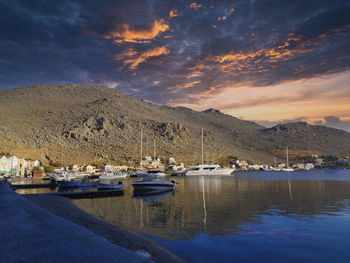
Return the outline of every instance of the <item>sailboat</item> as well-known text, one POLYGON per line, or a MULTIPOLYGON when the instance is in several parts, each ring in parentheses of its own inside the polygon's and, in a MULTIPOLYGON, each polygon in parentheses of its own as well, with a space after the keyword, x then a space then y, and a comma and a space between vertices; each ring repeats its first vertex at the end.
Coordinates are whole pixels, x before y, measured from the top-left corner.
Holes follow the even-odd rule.
POLYGON ((286 168, 283 168, 282 171, 290 172, 294 171, 294 169, 290 167, 289 166, 288 148, 288 145, 286 149, 287 164, 286 168))
POLYGON ((146 177, 153 176, 156 178, 155 179, 147 178, 143 178, 143 180, 133 182, 132 185, 134 187, 134 191, 157 190, 171 190, 175 188, 175 181, 168 181, 156 180, 157 175, 157 171, 156 173, 149 173, 146 171, 142 171, 142 128, 141 130, 141 146, 140 150, 141 152, 141 156, 140 165, 141 171, 130 177, 146 177))
MULTIPOLYGON (((141 144, 140 151, 141 155, 140 164, 140 170, 135 173, 131 174, 130 177, 149 177, 166 176, 166 174, 161 168, 155 167, 143 169, 142 163, 143 159, 143 131, 141 128, 141 144)), ((155 159, 155 140, 154 142, 154 161, 155 159)))
POLYGON ((222 168, 220 165, 216 164, 204 164, 203 155, 203 138, 204 140, 203 127, 202 129, 202 164, 200 165, 192 166, 187 170, 185 174, 186 176, 203 175, 231 175, 234 171, 234 169, 228 168, 222 168))

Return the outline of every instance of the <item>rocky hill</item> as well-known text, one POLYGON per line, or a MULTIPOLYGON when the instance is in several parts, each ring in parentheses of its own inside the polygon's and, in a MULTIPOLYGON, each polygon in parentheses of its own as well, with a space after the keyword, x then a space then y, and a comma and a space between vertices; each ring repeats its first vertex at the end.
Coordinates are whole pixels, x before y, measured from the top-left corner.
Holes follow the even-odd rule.
POLYGON ((101 163, 106 162, 131 164, 140 158, 140 133, 142 128, 144 136, 144 155, 153 155, 153 145, 156 140, 156 155, 165 158, 171 156, 188 164, 199 162, 201 155, 201 128, 204 127, 204 142, 206 155, 208 160, 217 158, 221 155, 228 154, 243 159, 268 162, 273 162, 272 150, 283 149, 287 146, 294 150, 309 150, 325 154, 342 155, 350 155, 350 133, 321 126, 314 126, 303 123, 292 123, 280 125, 267 129, 255 123, 241 120, 213 109, 198 112, 182 107, 171 107, 152 104, 132 96, 126 95, 116 90, 100 86, 71 85, 38 85, 10 90, 0 91, 0 151, 7 152, 26 158, 38 158, 47 163, 101 163))

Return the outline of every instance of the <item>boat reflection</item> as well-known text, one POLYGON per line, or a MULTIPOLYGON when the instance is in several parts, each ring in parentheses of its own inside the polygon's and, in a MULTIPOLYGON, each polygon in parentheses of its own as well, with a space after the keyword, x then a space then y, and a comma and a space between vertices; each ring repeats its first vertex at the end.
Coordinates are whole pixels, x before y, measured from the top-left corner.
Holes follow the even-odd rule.
POLYGON ((154 190, 135 190, 132 197, 135 199, 142 199, 145 201, 150 201, 164 198, 169 196, 174 195, 175 191, 173 189, 169 190, 156 190, 152 189, 154 190))
POLYGON ((253 222, 259 224, 261 216, 268 215, 278 215, 295 218, 313 218, 317 215, 338 213, 342 211, 350 199, 350 179, 345 171, 315 171, 300 175, 296 172, 288 177, 275 172, 276 176, 263 173, 247 173, 243 175, 215 177, 177 177, 176 195, 174 191, 166 192, 132 192, 131 180, 125 182, 125 190, 127 194, 124 198, 116 198, 110 197, 98 200, 78 200, 72 202, 77 206, 87 212, 113 224, 129 229, 156 236, 172 239, 193 236, 204 232, 216 235, 224 235, 241 231, 241 225, 253 222), (142 225, 140 222, 137 218, 142 218, 142 225), (129 197, 128 192, 133 197, 129 197))

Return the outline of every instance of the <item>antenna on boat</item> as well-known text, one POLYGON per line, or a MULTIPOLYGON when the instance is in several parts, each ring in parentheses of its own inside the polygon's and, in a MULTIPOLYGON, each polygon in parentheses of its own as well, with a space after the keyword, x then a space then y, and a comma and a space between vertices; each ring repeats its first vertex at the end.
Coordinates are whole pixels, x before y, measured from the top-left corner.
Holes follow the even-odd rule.
POLYGON ((201 131, 202 135, 201 147, 202 153, 202 157, 201 155, 202 162, 202 166, 204 164, 203 159, 204 159, 203 156, 204 158, 203 153, 203 136, 204 138, 203 127, 201 131))
POLYGON ((286 149, 287 165, 287 169, 289 167, 289 163, 288 152, 288 145, 286 149))

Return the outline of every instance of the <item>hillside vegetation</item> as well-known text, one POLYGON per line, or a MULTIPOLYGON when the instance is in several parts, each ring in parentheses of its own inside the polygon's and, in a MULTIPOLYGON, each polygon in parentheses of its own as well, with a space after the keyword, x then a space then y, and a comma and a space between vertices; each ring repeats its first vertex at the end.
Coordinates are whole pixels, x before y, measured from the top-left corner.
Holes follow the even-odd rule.
POLYGON ((204 143, 207 160, 217 159, 224 154, 256 162, 273 162, 273 154, 288 146, 292 150, 301 150, 342 156, 350 153, 350 134, 344 131, 305 123, 292 123, 280 125, 267 129, 255 123, 241 120, 213 109, 198 112, 182 107, 171 107, 152 104, 132 96, 126 95, 116 90, 100 86, 71 85, 37 85, 0 92, 0 152, 10 152, 24 158, 38 158, 47 163, 79 163, 103 162, 131 164, 140 158, 140 131, 143 130, 144 138, 144 155, 153 155, 153 142, 156 141, 156 155, 162 158, 174 157, 179 161, 190 164, 199 162, 201 157, 201 128, 204 127, 204 143))

